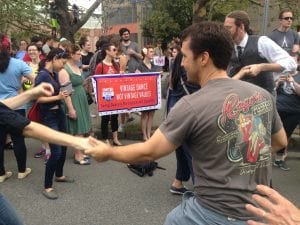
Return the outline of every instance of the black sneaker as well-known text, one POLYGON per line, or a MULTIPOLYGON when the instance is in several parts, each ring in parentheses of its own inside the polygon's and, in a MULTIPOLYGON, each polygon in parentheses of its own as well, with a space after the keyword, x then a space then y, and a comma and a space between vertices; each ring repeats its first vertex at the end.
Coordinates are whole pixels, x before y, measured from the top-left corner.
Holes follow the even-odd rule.
POLYGON ((278 167, 283 170, 286 171, 290 170, 290 169, 287 165, 285 161, 281 160, 275 160, 273 164, 274 166, 278 167))
POLYGON ((186 192, 188 191, 188 189, 184 187, 180 188, 177 188, 173 186, 172 185, 169 191, 173 194, 182 195, 186 192))

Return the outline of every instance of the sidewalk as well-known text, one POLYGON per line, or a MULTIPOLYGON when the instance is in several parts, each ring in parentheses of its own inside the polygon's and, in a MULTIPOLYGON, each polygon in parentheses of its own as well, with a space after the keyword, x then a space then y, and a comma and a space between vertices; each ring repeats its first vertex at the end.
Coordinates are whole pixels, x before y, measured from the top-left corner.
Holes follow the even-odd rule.
MULTIPOLYGON (((134 112, 129 115, 134 118, 134 120, 125 124, 124 132, 120 133, 119 132, 119 137, 122 141, 122 139, 137 140, 142 140, 142 134, 140 126, 140 115, 136 112, 134 112)), ((159 127, 163 120, 165 116, 165 108, 166 100, 162 98, 162 104, 161 109, 155 111, 152 130, 154 131, 159 127)), ((92 124, 95 135, 98 139, 101 139, 101 129, 100 131, 101 118, 102 117, 98 116, 94 118, 92 118, 92 124)), ((95 104, 91 104, 90 109, 92 114, 98 115, 97 111, 96 106, 95 104)), ((110 126, 109 129, 110 131, 110 126)))

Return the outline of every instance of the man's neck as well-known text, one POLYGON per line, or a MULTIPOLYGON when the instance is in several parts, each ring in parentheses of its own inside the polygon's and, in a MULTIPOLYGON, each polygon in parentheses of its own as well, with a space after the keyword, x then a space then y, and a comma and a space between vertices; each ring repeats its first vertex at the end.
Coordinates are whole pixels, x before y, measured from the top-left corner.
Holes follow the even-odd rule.
POLYGON ((229 79, 229 78, 225 70, 221 69, 218 69, 214 67, 209 68, 205 69, 202 72, 202 76, 201 74, 199 83, 201 87, 203 87, 211 80, 219 79, 224 78, 229 79))
POLYGON ((281 26, 277 29, 281 32, 287 32, 289 29, 289 27, 285 27, 281 26))
POLYGON ((240 44, 244 38, 246 34, 244 34, 236 38, 237 39, 233 42, 237 45, 241 45, 240 44))
POLYGON ((130 45, 131 41, 129 40, 122 40, 122 44, 125 46, 126 46, 130 45))

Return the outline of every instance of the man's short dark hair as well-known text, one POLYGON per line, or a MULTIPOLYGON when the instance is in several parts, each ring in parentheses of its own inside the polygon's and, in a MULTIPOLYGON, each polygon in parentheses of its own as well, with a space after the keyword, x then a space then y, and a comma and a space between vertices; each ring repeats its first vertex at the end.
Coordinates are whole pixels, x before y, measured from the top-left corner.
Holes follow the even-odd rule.
POLYGON ((119 35, 122 36, 124 32, 125 33, 126 32, 130 33, 130 30, 127 28, 121 28, 119 31, 119 35))
POLYGON ((253 33, 251 29, 250 28, 250 19, 247 12, 240 10, 237 10, 230 12, 226 17, 230 18, 235 19, 235 25, 238 27, 240 27, 243 23, 245 31, 250 35, 253 33))
POLYGON ((230 60, 233 50, 233 41, 230 33, 222 24, 215 22, 202 22, 200 23, 196 23, 187 28, 183 32, 182 37, 182 41, 187 41, 185 40, 190 39, 190 45, 189 47, 193 53, 195 59, 200 55, 200 54, 207 51, 214 64, 218 69, 222 69, 226 70, 230 60))
POLYGON ((31 38, 31 42, 34 43, 40 42, 41 41, 42 43, 42 38, 38 36, 32 36, 31 38))
POLYGON ((282 9, 279 13, 278 19, 283 19, 283 14, 288 12, 293 13, 291 9, 289 8, 286 8, 282 9))

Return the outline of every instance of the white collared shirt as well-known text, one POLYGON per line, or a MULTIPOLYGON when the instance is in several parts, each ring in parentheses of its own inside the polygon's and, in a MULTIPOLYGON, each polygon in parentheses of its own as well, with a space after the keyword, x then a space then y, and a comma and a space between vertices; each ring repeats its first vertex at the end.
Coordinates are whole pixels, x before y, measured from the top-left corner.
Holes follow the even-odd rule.
MULTIPOLYGON (((266 36, 260 36, 258 40, 258 50, 260 57, 264 58, 270 63, 274 63, 278 64, 282 67, 285 69, 280 73, 292 72, 296 71, 297 65, 293 57, 292 57, 272 40, 266 36)), ((246 33, 243 38, 239 45, 234 44, 235 51, 237 55, 237 46, 241 46, 243 51, 246 46, 249 37, 247 33, 246 33)))

